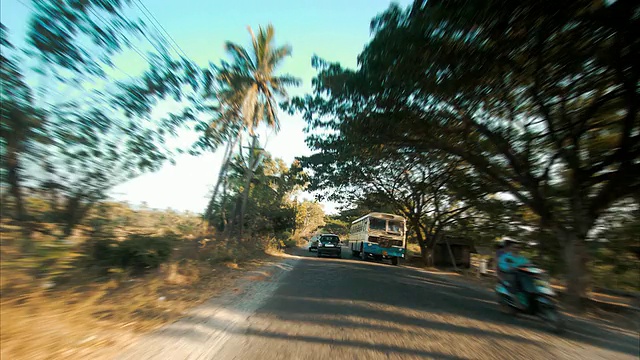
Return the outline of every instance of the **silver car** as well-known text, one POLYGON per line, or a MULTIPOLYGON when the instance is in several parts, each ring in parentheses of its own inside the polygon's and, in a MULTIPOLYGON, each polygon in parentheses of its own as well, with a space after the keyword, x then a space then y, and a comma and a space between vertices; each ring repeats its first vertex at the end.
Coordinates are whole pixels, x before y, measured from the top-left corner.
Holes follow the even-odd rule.
POLYGON ((309 252, 312 252, 314 250, 316 250, 317 252, 319 240, 320 239, 320 235, 316 235, 312 237, 311 238, 309 241, 309 247, 308 245, 309 252))

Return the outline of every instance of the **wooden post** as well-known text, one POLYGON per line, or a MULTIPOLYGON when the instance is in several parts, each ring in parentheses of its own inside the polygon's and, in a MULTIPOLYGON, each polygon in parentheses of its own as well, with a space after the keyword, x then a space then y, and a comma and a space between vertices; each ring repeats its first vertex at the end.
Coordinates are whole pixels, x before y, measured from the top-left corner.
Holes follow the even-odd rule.
POLYGON ((455 258, 452 251, 451 247, 446 236, 444 236, 444 238, 450 257, 455 271, 457 272, 459 271, 456 264, 455 258))

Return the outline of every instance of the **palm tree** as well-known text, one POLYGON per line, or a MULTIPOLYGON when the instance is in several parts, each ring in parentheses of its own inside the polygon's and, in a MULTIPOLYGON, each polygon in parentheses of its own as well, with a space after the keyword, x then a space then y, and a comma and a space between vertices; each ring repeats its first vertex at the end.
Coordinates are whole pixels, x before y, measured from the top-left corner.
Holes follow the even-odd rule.
MULTIPOLYGON (((218 93, 218 100, 222 108, 226 109, 224 113, 226 120, 240 125, 235 137, 229 140, 219 176, 209 208, 211 209, 220 183, 224 177, 233 149, 238 141, 242 147, 242 132, 247 131, 252 139, 251 147, 256 149, 257 141, 255 130, 263 123, 275 131, 279 131, 279 124, 277 110, 277 98, 287 98, 286 87, 299 85, 299 80, 290 75, 277 75, 276 70, 285 58, 291 55, 291 47, 287 45, 277 47, 274 42, 275 31, 271 24, 264 28, 260 26, 257 37, 249 26, 253 46, 248 50, 237 44, 229 42, 225 46, 232 59, 231 63, 223 62, 218 75, 218 80, 221 85, 221 89, 218 93)), ((242 235, 245 210, 254 169, 259 161, 255 151, 249 151, 249 157, 245 172, 245 184, 239 217, 240 231, 242 235)), ((209 219, 212 214, 207 210, 209 219)))

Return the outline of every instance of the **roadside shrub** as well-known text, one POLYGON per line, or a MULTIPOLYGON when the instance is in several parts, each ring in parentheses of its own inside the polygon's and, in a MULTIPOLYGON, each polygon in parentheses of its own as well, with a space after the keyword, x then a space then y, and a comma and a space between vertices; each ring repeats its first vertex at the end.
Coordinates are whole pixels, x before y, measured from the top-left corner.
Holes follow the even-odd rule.
POLYGON ((207 258, 209 263, 214 266, 224 262, 235 261, 236 257, 235 252, 231 248, 224 246, 209 247, 207 254, 207 258))
POLYGON ((146 269, 156 268, 161 264, 169 260, 172 252, 174 240, 173 237, 157 237, 145 235, 130 235, 128 239, 119 244, 119 257, 121 267, 131 269, 137 271, 142 271, 146 269))
POLYGON ((111 268, 119 268, 132 270, 139 273, 148 269, 156 268, 170 259, 175 241, 175 237, 170 235, 166 236, 153 236, 136 234, 129 236, 126 240, 119 242, 109 239, 100 239, 91 241, 85 252, 89 267, 97 267, 107 271, 111 268))
POLYGON ((276 238, 280 240, 284 240, 291 239, 293 235, 290 231, 282 231, 276 235, 276 238))
POLYGON ((268 253, 271 252, 281 250, 282 247, 281 242, 283 244, 282 240, 279 240, 275 237, 269 237, 265 242, 264 251, 268 253))
POLYGON ((99 268, 103 268, 107 269, 111 267, 119 266, 119 243, 112 239, 98 239, 90 242, 88 251, 89 251, 88 257, 91 265, 99 268))
POLYGON ((291 238, 284 240, 285 247, 288 248, 293 248, 298 246, 298 242, 294 239, 291 238))

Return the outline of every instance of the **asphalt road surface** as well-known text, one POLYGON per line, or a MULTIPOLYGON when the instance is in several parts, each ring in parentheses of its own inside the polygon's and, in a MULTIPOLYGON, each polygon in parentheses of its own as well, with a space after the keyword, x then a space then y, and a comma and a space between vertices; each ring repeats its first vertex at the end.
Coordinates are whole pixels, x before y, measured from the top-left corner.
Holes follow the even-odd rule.
POLYGON ((332 359, 639 359, 639 333, 570 317, 566 334, 556 336, 542 323, 534 319, 512 317, 499 312, 492 294, 486 290, 452 282, 416 269, 353 259, 344 248, 343 259, 318 258, 304 250, 245 280, 236 295, 214 300, 196 309, 184 319, 150 335, 116 358, 124 359, 332 359))

